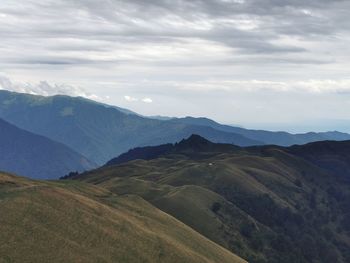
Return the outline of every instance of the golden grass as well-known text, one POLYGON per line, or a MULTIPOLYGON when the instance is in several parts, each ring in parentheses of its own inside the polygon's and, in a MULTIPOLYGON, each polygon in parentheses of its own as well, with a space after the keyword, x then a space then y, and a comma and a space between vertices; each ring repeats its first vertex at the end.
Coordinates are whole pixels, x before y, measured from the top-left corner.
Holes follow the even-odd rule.
POLYGON ((227 250, 212 242, 181 222, 156 208, 141 198, 134 195, 118 196, 98 187, 74 182, 44 182, 30 181, 23 178, 0 174, 0 262, 134 262, 216 262, 220 263, 231 262, 245 262, 227 250))

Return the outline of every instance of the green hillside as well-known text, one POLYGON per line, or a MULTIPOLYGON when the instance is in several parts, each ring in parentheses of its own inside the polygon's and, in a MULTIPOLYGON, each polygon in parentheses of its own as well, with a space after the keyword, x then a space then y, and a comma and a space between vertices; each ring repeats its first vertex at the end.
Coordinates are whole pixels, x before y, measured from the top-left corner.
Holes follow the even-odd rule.
POLYGON ((123 263, 150 262, 215 262, 219 263, 226 262, 246 262, 227 250, 207 239, 182 223, 151 205, 141 198, 134 195, 128 195, 118 196, 105 189, 82 183, 68 181, 56 182, 34 181, 6 174, 0 174, 0 262, 118 262, 123 263))
POLYGON ((135 160, 117 165, 108 166, 73 177, 77 179, 100 186, 118 194, 135 194, 141 196, 159 208, 175 217, 207 237, 251 262, 285 262, 301 263, 318 262, 350 262, 350 187, 350 175, 345 169, 343 174, 339 175, 339 167, 345 167, 348 159, 338 157, 350 152, 347 142, 323 142, 297 147, 285 148, 272 146, 245 148, 209 143, 192 136, 190 139, 181 142, 166 153, 151 160, 135 160), (321 164, 311 158, 314 148, 319 149, 325 145, 321 164), (335 159, 340 161, 332 163, 333 169, 324 165, 335 159), (337 148, 326 145, 336 143, 337 148))

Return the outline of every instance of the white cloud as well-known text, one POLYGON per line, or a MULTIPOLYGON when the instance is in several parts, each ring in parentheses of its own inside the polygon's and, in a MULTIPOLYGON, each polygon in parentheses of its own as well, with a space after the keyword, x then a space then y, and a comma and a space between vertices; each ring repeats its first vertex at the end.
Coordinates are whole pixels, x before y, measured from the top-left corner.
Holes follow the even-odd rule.
POLYGON ((147 97, 145 97, 141 99, 127 95, 125 95, 124 98, 126 101, 131 102, 136 102, 140 101, 146 103, 151 103, 154 101, 151 98, 147 97))
POLYGON ((137 98, 126 95, 125 94, 124 99, 129 102, 135 102, 139 100, 137 98))
POLYGON ((148 103, 152 103, 153 101, 151 98, 147 97, 146 97, 142 99, 143 102, 148 103))
POLYGON ((332 80, 327 79, 323 80, 322 79, 318 80, 310 79, 311 80, 297 81, 283 81, 261 80, 233 80, 203 81, 179 83, 172 84, 182 90, 203 91, 217 91, 236 92, 234 91, 247 92, 269 91, 278 92, 291 92, 314 93, 350 93, 350 79, 332 80))
POLYGON ((37 83, 21 82, 17 81, 13 81, 5 75, 0 75, 0 89, 2 89, 22 93, 26 93, 35 95, 50 96, 61 94, 62 95, 67 95, 76 97, 78 96, 100 101, 101 99, 100 97, 94 94, 90 93, 86 91, 82 88, 76 86, 65 84, 51 84, 46 81, 41 81, 37 83))
POLYGON ((299 81, 295 82, 295 88, 315 93, 350 93, 350 79, 345 79, 341 80, 315 80, 299 81))

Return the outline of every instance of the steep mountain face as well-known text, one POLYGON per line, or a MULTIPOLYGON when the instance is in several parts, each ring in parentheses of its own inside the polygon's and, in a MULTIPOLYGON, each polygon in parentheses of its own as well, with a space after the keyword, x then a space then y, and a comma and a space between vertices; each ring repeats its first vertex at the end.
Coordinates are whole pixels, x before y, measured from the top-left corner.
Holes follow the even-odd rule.
POLYGON ((96 165, 83 156, 64 145, 51 140, 45 137, 34 134, 21 129, 0 119, 0 170, 10 172, 16 173, 38 179, 56 179, 66 174, 71 171, 82 171, 89 170, 97 166, 96 165))
POLYGON ((19 127, 37 134, 43 135, 56 141, 63 143, 97 163, 102 164, 114 157, 134 147, 176 142, 194 133, 201 135, 216 142, 226 142, 244 146, 262 144, 255 140, 246 138, 242 135, 216 130, 210 127, 157 120, 139 116, 125 110, 81 98, 74 98, 66 96, 60 96, 46 97, 15 93, 6 91, 0 91, 0 117, 19 127))
POLYGON ((339 141, 346 140, 350 140, 350 134, 335 131, 331 132, 311 132, 303 134, 292 134, 285 132, 274 132, 261 130, 257 130, 245 129, 240 127, 236 127, 225 125, 219 124, 212 120, 205 118, 199 118, 188 117, 184 118, 173 119, 170 121, 177 123, 181 123, 195 125, 200 125, 204 126, 211 127, 217 130, 239 134, 247 138, 253 139, 264 143, 269 145, 271 144, 283 146, 290 146, 296 144, 305 144, 311 142, 329 140, 334 140, 339 141))
POLYGON ((157 148, 141 148, 124 155, 124 159, 92 171, 70 178, 97 185, 118 194, 134 194, 142 197, 160 209, 180 220, 208 238, 230 250, 252 263, 260 262, 285 263, 336 262, 343 263, 350 262, 350 173, 349 166, 350 142, 320 142, 299 146, 288 147, 268 146, 241 148, 226 144, 215 144, 197 136, 192 137, 177 144, 164 146, 157 148))
POLYGON ((0 173, 0 262, 108 262, 139 263, 144 262, 175 263, 179 262, 194 263, 242 263, 246 262, 222 247, 209 240, 171 216, 161 211, 139 197, 133 196, 118 196, 105 189, 77 182, 56 182, 34 181, 6 174, 0 173))

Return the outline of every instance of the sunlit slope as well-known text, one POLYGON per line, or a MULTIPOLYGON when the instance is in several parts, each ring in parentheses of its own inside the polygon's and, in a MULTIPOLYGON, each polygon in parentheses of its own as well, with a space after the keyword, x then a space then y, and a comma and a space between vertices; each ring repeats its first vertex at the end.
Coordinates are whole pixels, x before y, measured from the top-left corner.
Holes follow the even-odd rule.
POLYGON ((76 182, 47 182, 30 181, 22 178, 0 173, 0 262, 138 262, 245 262, 227 250, 210 241, 182 223, 151 205, 139 197, 131 195, 119 196, 101 188, 76 182))

